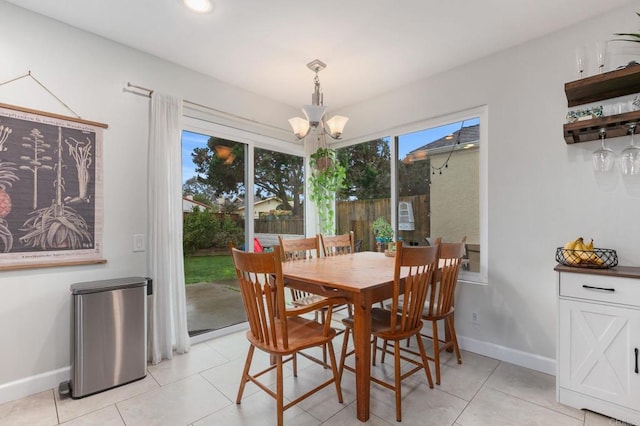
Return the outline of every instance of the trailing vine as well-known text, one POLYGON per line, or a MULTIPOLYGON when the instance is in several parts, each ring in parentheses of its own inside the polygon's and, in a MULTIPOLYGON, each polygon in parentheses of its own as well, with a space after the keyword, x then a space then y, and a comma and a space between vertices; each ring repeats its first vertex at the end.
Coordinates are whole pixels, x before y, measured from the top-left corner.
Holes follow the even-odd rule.
POLYGON ((316 204, 320 221, 320 229, 322 233, 331 235, 335 234, 335 227, 334 223, 335 213, 333 205, 337 191, 343 188, 346 177, 346 169, 337 159, 335 149, 320 147, 315 153, 310 156, 310 164, 312 171, 309 181, 309 199, 316 204))

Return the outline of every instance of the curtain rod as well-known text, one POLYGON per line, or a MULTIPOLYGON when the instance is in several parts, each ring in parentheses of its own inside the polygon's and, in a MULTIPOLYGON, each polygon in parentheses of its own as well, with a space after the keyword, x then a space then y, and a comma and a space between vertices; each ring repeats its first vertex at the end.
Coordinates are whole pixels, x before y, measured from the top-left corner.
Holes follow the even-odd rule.
MULTIPOLYGON (((242 116, 231 113, 224 111, 205 105, 184 99, 183 98, 183 103, 209 110, 214 112, 255 124, 268 127, 279 131, 283 131, 289 133, 287 129, 264 123, 242 116)), ((150 98, 154 91, 153 89, 150 89, 127 82, 127 88, 132 88, 140 90, 147 92, 146 94, 136 93, 138 92, 131 92, 141 95, 145 96, 150 98)))

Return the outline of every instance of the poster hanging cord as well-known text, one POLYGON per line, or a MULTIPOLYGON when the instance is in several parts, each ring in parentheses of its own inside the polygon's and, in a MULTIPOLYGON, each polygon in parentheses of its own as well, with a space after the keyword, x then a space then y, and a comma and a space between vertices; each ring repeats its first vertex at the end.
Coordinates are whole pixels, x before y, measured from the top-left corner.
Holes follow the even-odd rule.
POLYGON ((35 81, 39 85, 52 96, 61 104, 78 118, 82 117, 73 110, 57 96, 42 83, 32 75, 30 70, 26 74, 0 83, 0 86, 14 82, 24 78, 29 77, 35 81))

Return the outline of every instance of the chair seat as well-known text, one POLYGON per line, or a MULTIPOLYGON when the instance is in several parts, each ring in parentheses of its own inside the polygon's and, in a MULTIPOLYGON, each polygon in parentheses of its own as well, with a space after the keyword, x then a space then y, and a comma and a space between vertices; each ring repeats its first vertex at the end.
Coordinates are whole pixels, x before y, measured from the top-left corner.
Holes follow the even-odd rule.
MULTIPOLYGON (((454 314, 454 306, 448 311, 439 315, 429 315, 429 308, 425 307, 422 313, 422 318, 429 320, 439 320, 447 317, 454 314)), ((398 301, 398 310, 401 311, 403 307, 402 302, 398 301)), ((438 311, 438 304, 434 302, 433 311, 438 311)), ((390 310, 392 306, 387 303, 386 308, 390 310)))
POLYGON ((270 343, 266 344, 258 339, 249 331, 246 334, 249 341, 254 345, 264 351, 270 353, 276 353, 282 355, 286 355, 308 348, 321 345, 333 339, 337 332, 331 328, 327 336, 323 335, 324 325, 313 320, 300 317, 291 317, 287 319, 288 341, 288 349, 284 350, 282 336, 279 332, 280 328, 279 324, 281 320, 276 320, 275 323, 277 346, 270 343))
POLYGON ((300 298, 292 301, 293 306, 306 306, 314 304, 322 301, 327 298, 323 296, 318 295, 314 294, 309 294, 302 297, 300 298))
MULTIPOLYGON (((390 327, 392 313, 389 310, 380 308, 373 308, 371 314, 372 321, 371 326, 371 333, 383 339, 393 340, 397 340, 406 338, 406 335, 410 335, 415 334, 416 330, 422 329, 422 325, 421 325, 415 329, 409 330, 404 333, 400 333, 401 327, 401 315, 396 315, 397 320, 396 323, 396 330, 392 331, 390 327)), ((342 320, 343 325, 350 328, 354 328, 353 317, 347 317, 342 320)))

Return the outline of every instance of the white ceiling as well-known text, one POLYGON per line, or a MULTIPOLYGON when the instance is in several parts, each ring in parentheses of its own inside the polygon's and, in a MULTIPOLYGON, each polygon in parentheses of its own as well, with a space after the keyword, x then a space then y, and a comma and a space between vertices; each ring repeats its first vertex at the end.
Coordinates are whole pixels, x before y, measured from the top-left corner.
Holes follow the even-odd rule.
POLYGON ((5 0, 14 4, 173 62, 223 81, 295 107, 309 103, 313 86, 313 73, 305 66, 316 57, 329 65, 319 74, 326 104, 333 109, 348 106, 509 47, 514 46, 629 3, 629 0, 320 0, 314 2, 302 0, 214 0, 214 11, 205 15, 198 15, 186 9, 179 0, 5 0))

